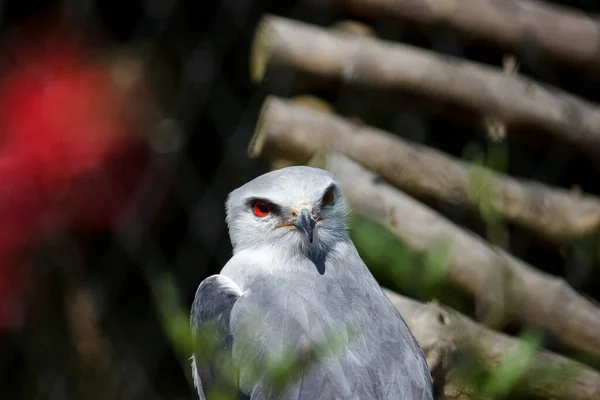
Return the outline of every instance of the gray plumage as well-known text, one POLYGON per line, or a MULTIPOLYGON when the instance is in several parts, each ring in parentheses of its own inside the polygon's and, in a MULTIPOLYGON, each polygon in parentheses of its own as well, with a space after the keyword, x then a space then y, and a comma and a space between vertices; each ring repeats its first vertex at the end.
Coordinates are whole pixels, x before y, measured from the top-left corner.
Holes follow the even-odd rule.
POLYGON ((239 398, 256 400, 279 399, 352 399, 433 400, 431 377, 421 349, 399 313, 386 296, 359 256, 345 227, 348 207, 338 182, 328 171, 298 165, 270 172, 251 181, 230 194, 227 203, 227 221, 234 254, 219 274, 205 279, 198 288, 191 312, 191 329, 200 344, 207 326, 218 328, 217 355, 203 356, 195 350, 191 364, 200 399, 225 381, 218 368, 223 365, 237 367, 232 383, 239 398), (319 348, 318 344, 331 337, 343 346, 309 365, 280 393, 271 385, 264 365, 273 365, 286 352, 301 355, 319 348))

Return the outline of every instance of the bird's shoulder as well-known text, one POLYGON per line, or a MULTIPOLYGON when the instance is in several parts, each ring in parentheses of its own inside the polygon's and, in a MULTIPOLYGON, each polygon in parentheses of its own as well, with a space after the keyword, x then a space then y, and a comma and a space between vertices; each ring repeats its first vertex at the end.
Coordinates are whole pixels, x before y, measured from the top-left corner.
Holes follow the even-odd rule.
POLYGON ((241 296, 242 292, 238 285, 225 275, 215 274, 204 279, 198 287, 195 296, 192 306, 191 319, 192 326, 195 327, 200 323, 206 322, 221 318, 226 311, 231 308, 236 301, 241 296))

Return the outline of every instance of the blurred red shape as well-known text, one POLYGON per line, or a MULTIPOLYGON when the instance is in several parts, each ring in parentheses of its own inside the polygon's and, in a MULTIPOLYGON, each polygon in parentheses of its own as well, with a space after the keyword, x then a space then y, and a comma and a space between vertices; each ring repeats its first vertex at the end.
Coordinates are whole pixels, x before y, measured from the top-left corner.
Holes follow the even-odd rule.
POLYGON ((10 326, 19 325, 22 318, 16 311, 22 306, 22 297, 26 287, 26 265, 20 255, 43 233, 51 232, 67 224, 81 228, 107 228, 129 202, 135 187, 145 169, 147 158, 146 143, 138 132, 142 129, 131 116, 138 100, 132 93, 140 93, 123 87, 114 77, 114 64, 89 57, 91 46, 87 46, 76 31, 52 28, 52 33, 42 30, 33 35, 29 33, 26 40, 20 39, 13 56, 13 67, 5 73, 0 86, 0 330, 10 326))

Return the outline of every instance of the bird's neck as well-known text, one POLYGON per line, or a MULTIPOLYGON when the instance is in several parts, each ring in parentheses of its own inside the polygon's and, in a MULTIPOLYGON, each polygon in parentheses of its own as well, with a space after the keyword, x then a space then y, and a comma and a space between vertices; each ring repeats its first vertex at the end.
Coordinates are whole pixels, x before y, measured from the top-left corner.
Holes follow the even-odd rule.
POLYGON ((347 253, 348 247, 352 245, 350 241, 337 241, 334 245, 325 247, 316 242, 309 246, 295 245, 282 246, 275 243, 266 244, 259 246, 234 248, 234 255, 228 264, 224 267, 223 272, 231 272, 236 271, 236 275, 243 270, 245 274, 259 275, 285 272, 291 276, 304 273, 314 273, 315 271, 321 275, 334 272, 327 268, 337 258, 343 258, 343 254, 347 253))

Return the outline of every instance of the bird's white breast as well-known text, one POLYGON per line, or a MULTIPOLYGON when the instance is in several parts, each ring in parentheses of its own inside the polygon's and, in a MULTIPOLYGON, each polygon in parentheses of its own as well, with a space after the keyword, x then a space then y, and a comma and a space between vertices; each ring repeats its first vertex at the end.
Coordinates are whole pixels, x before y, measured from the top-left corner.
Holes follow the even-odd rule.
POLYGON ((266 245, 259 248, 251 248, 237 251, 221 271, 221 274, 230 278, 243 290, 247 289, 247 284, 255 279, 269 279, 269 276, 275 276, 279 279, 292 283, 307 277, 313 279, 325 281, 331 280, 340 281, 352 280, 360 275, 370 274, 358 256, 351 242, 347 243, 339 242, 329 250, 322 260, 323 264, 323 270, 319 271, 319 260, 314 260, 299 249, 293 250, 279 246, 266 245), (351 260, 355 262, 347 262, 351 260))

